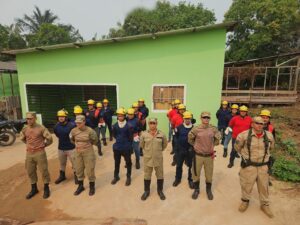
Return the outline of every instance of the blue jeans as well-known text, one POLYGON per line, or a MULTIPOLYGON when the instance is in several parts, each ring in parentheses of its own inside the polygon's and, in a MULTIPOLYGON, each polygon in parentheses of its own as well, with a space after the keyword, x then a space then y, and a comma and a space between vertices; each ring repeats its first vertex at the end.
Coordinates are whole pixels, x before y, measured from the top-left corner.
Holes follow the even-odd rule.
POLYGON ((133 141, 132 146, 134 153, 135 153, 136 161, 139 161, 140 159, 140 151, 139 142, 137 142, 133 141))
POLYGON ((232 132, 230 132, 226 135, 225 136, 224 145, 224 149, 228 149, 228 145, 232 137, 232 132))

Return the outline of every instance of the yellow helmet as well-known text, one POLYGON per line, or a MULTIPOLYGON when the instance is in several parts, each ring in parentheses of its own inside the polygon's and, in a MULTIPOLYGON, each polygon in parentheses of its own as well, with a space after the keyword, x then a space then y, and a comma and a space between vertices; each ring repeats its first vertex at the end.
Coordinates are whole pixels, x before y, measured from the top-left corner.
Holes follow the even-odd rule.
POLYGON ((178 109, 178 110, 185 109, 186 109, 185 105, 183 104, 179 104, 178 109))
POLYGON ((240 106, 239 109, 241 111, 243 111, 247 112, 248 111, 248 107, 244 105, 240 106))
POLYGON ((83 113, 83 109, 78 105, 74 107, 74 114, 82 114, 83 113))
POLYGON ((64 110, 59 110, 57 113, 57 117, 67 117, 67 112, 64 110))
POLYGON ((187 111, 183 113, 183 118, 186 119, 191 119, 193 117, 191 112, 187 111))
POLYGON ((222 105, 228 105, 228 101, 224 100, 222 103, 222 105))
POLYGON ((133 108, 129 108, 127 111, 127 114, 130 115, 134 115, 135 114, 135 110, 133 108))
POLYGON ((99 101, 96 105, 97 108, 102 108, 102 103, 100 102, 99 101))
POLYGON ((181 101, 179 99, 175 99, 174 102, 174 104, 181 104, 181 101))
POLYGON ((265 109, 263 110, 261 110, 260 115, 260 116, 264 116, 271 117, 271 112, 269 110, 265 109))
POLYGON ((141 98, 137 101, 140 102, 144 102, 146 101, 142 98, 141 98))
POLYGON ((109 103, 108 99, 103 99, 103 103, 109 103))
POLYGON ((233 104, 231 107, 231 109, 238 109, 240 107, 236 104, 233 104))
POLYGON ((125 115, 126 113, 124 109, 125 108, 119 108, 116 113, 118 115, 125 115))
POLYGON ((132 105, 132 108, 138 108, 138 102, 134 102, 132 105))
POLYGON ((88 105, 94 105, 95 103, 96 102, 92 99, 89 99, 87 102, 88 105))

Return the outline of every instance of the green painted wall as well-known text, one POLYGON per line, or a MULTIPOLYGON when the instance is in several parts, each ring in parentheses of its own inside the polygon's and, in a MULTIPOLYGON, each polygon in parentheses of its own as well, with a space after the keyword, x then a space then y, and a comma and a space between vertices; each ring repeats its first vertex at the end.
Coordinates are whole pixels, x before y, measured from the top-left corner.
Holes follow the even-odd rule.
POLYGON ((151 101, 152 97, 152 84, 186 84, 186 101, 187 109, 193 112, 198 122, 200 112, 204 110, 212 111, 214 124, 216 122, 214 115, 219 106, 221 97, 221 89, 223 73, 224 54, 226 31, 222 28, 212 30, 160 37, 154 40, 150 39, 138 40, 126 42, 84 47, 79 49, 65 49, 23 54, 17 55, 17 62, 23 113, 26 109, 24 83, 58 83, 101 84, 105 83, 109 84, 113 83, 118 84, 119 106, 129 107, 135 101, 139 98, 145 98, 147 107, 149 107, 151 116, 155 116, 159 119, 160 129, 167 131, 167 121, 165 113, 153 113, 151 101))
POLYGON ((11 96, 15 95, 15 96, 19 95, 19 90, 18 75, 16 74, 11 74, 11 79, 9 73, 0 73, 0 97, 5 96, 11 96), (12 82, 11 80, 12 77, 12 82))

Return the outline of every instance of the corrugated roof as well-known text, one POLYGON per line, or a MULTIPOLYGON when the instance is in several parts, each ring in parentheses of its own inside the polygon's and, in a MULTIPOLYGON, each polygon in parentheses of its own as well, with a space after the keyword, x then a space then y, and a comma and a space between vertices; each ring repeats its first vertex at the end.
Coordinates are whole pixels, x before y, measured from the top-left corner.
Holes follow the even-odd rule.
POLYGON ((81 42, 62 44, 48 46, 44 46, 32 48, 14 50, 2 51, 1 54, 6 54, 13 55, 27 53, 52 50, 67 48, 80 48, 86 46, 106 44, 110 43, 119 42, 123 42, 141 39, 155 39, 159 37, 164 36, 184 33, 199 32, 207 30, 215 29, 220 28, 226 28, 227 31, 232 31, 233 28, 236 24, 236 22, 225 22, 223 23, 215 24, 211 25, 196 27, 174 30, 149 34, 144 34, 140 35, 123 37, 108 39, 93 41, 81 42))
POLYGON ((16 62, 14 61, 4 62, 0 61, 0 72, 8 72, 15 73, 17 71, 16 66, 16 62))

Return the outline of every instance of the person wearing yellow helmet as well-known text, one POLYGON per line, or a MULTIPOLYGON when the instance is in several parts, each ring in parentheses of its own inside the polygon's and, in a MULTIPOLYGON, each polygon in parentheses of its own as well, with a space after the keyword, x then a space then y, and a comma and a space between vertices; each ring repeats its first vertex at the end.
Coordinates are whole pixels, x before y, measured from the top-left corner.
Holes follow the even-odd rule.
POLYGON ((97 134, 99 137, 100 139, 100 135, 102 136, 101 140, 102 140, 104 146, 107 146, 106 137, 106 126, 105 122, 103 118, 104 113, 103 106, 101 102, 99 102, 96 104, 95 117, 98 118, 98 125, 96 129, 97 134))
POLYGON ((252 119, 249 115, 248 117, 248 107, 244 105, 243 105, 239 107, 239 115, 236 116, 231 119, 229 123, 229 126, 232 130, 232 149, 230 155, 229 163, 227 167, 230 168, 231 168, 234 166, 234 162, 235 158, 239 158, 240 157, 236 151, 234 147, 235 142, 238 135, 239 134, 242 132, 251 128, 252 119))
MULTIPOLYGON (((85 124, 90 127, 95 130, 96 134, 97 132, 99 119, 99 115, 96 115, 95 101, 91 99, 89 100, 88 101, 88 108, 84 113, 87 121, 89 121, 90 122, 85 124)), ((101 137, 97 136, 98 138, 98 142, 97 146, 98 150, 98 155, 101 156, 103 155, 102 150, 102 148, 100 138, 101 137)))
POLYGON ((109 132, 110 140, 111 141, 113 140, 112 129, 112 118, 115 112, 114 109, 111 108, 110 104, 108 99, 105 99, 102 101, 103 105, 103 118, 106 125, 106 129, 107 128, 109 132))
POLYGON ((146 106, 145 104, 145 100, 141 98, 141 99, 138 100, 139 110, 140 113, 141 111, 142 115, 141 122, 143 126, 142 129, 144 132, 147 128, 145 127, 147 126, 146 123, 146 118, 147 118, 149 114, 149 110, 146 106))
POLYGON ((133 137, 132 148, 135 154, 136 162, 136 169, 140 169, 140 148, 139 144, 140 140, 139 134, 141 131, 141 124, 137 117, 136 119, 135 112, 135 111, 133 108, 129 108, 127 111, 127 120, 129 127, 130 127, 133 134, 133 137))
POLYGON ((220 131, 221 135, 221 145, 225 144, 224 143, 225 137, 225 133, 224 135, 225 130, 228 126, 228 122, 230 122, 225 118, 231 114, 229 109, 228 107, 228 103, 227 101, 223 101, 221 105, 221 106, 216 113, 216 117, 218 120, 218 130, 220 131))
POLYGON ((133 108, 135 113, 135 117, 138 118, 138 119, 141 124, 142 116, 142 112, 139 111, 139 107, 138 102, 134 102, 132 105, 132 109, 133 108))
MULTIPOLYGON (((172 108, 168 111, 167 116, 169 120, 169 130, 168 141, 169 143, 172 139, 172 135, 173 131, 172 126, 171 120, 172 122, 172 117, 178 112, 177 107, 180 101, 177 98, 176 100, 172 102, 171 106, 172 108)), ((171 154, 174 154, 174 151, 172 150, 171 154)))
MULTIPOLYGON (((177 109, 177 113, 172 116, 171 123, 173 131, 176 127, 177 127, 183 123, 183 114, 186 110, 186 106, 183 104, 179 104, 177 109)), ((176 159, 177 145, 177 141, 174 132, 173 137, 172 144, 172 148, 174 152, 173 161, 171 164, 173 166, 177 165, 176 164, 176 159)))
POLYGON ((273 134, 273 135, 275 139, 275 129, 273 125, 270 120, 271 118, 271 112, 269 110, 265 109, 261 110, 259 117, 260 116, 264 121, 264 130, 266 130, 273 134))
POLYGON ((133 134, 131 128, 126 120, 126 113, 124 109, 123 108, 119 108, 116 113, 117 115, 117 121, 113 126, 113 133, 114 137, 116 140, 113 146, 114 158, 115 162, 114 177, 112 181, 111 182, 112 185, 115 185, 120 179, 119 175, 121 158, 122 156, 125 160, 127 171, 126 177, 127 175, 127 177, 125 185, 128 186, 131 184, 131 172, 132 168, 131 153, 132 148, 133 134))
POLYGON ((177 139, 177 150, 176 161, 177 159, 175 181, 174 180, 173 185, 174 187, 178 186, 181 182, 182 176, 183 171, 182 170, 183 164, 185 161, 188 168, 188 183, 190 188, 193 189, 193 184, 191 168, 192 168, 192 160, 194 156, 194 152, 191 145, 188 142, 188 133, 192 130, 193 126, 192 122, 193 116, 191 112, 185 111, 183 115, 184 122, 180 125, 174 130, 176 139, 177 139))
POLYGON ((232 137, 232 130, 229 126, 229 123, 232 118, 238 114, 238 108, 239 108, 237 104, 232 104, 231 107, 231 113, 225 117, 226 122, 227 126, 227 127, 224 132, 225 137, 224 142, 224 148, 223 157, 226 158, 228 153, 228 145, 232 137))
POLYGON ((60 170, 59 177, 55 180, 55 184, 58 184, 67 179, 65 173, 67 161, 69 159, 71 163, 74 175, 74 178, 75 184, 79 184, 78 183, 77 177, 75 171, 75 166, 73 158, 75 146, 70 140, 69 135, 72 129, 76 127, 75 124, 68 120, 67 114, 65 110, 64 109, 57 111, 57 118, 58 122, 56 124, 53 129, 54 133, 58 139, 58 157, 60 164, 60 170))

